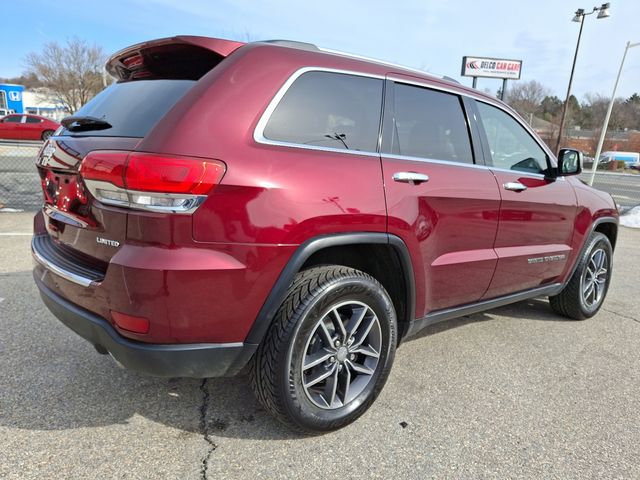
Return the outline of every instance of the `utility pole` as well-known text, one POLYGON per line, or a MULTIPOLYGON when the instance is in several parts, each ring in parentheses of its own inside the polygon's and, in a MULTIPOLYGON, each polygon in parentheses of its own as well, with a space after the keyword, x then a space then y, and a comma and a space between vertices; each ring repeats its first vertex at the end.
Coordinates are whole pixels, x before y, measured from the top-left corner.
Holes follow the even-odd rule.
POLYGON ((555 154, 559 151, 565 124, 568 105, 571 94, 571 90, 575 69, 584 23, 585 17, 598 11, 598 19, 610 17, 608 10, 611 4, 606 3, 601 5, 601 7, 593 7, 592 11, 586 14, 584 9, 578 9, 572 21, 580 23, 580 27, 569 80, 566 97, 562 110, 558 136, 555 147, 555 154))
POLYGON ((640 46, 640 42, 632 44, 628 41, 626 45, 616 80, 614 84, 613 90, 606 114, 601 131, 596 151, 589 181, 589 185, 593 185, 598 164, 607 130, 610 117, 615 99, 615 95, 628 50, 634 47, 640 46))

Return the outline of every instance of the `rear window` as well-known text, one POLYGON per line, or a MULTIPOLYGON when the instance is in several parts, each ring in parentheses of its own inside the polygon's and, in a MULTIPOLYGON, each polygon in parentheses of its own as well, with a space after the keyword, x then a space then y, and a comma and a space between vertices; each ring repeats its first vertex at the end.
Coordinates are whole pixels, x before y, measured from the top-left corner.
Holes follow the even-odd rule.
POLYGON ((144 137, 154 126, 196 82, 195 80, 140 80, 113 84, 101 92, 73 115, 94 117, 107 121, 113 127, 102 130, 81 131, 71 132, 65 129, 63 133, 75 136, 139 137, 144 137))

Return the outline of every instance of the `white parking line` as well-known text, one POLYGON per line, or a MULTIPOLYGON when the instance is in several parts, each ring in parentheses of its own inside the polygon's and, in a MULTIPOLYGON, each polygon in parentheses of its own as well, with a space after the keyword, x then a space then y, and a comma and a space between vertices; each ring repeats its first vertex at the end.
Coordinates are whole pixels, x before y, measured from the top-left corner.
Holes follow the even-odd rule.
POLYGON ((0 232, 0 236, 31 236, 32 234, 32 232, 0 232))

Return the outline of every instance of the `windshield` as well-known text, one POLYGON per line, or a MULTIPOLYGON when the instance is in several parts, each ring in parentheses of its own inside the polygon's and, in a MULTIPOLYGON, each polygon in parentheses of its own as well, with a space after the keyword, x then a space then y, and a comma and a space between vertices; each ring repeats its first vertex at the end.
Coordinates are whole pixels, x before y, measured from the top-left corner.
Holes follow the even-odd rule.
POLYGON ((110 128, 88 129, 83 131, 63 130, 62 134, 77 136, 139 137, 144 137, 153 127, 171 108, 196 82, 195 80, 163 80, 141 80, 129 82, 115 83, 101 92, 73 115, 73 117, 91 117, 102 120, 108 124, 110 128))

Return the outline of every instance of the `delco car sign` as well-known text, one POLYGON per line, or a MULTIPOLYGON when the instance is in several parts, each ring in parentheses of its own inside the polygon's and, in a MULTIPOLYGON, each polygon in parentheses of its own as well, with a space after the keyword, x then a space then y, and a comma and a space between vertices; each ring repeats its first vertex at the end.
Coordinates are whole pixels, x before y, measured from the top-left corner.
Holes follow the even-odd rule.
POLYGON ((511 79, 515 80, 520 79, 522 63, 521 60, 500 59, 481 57, 474 57, 464 56, 462 62, 462 76, 477 77, 499 78, 504 79, 511 79))

